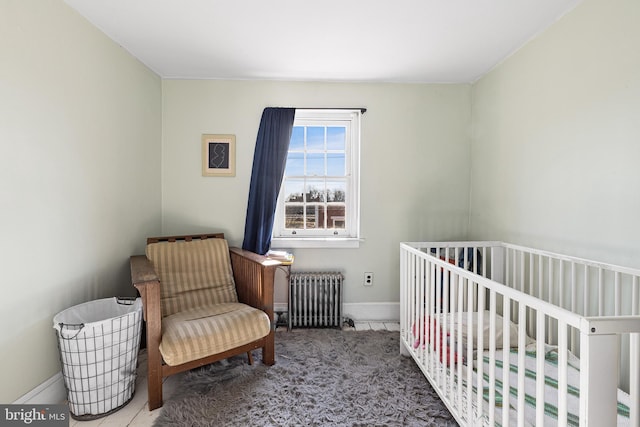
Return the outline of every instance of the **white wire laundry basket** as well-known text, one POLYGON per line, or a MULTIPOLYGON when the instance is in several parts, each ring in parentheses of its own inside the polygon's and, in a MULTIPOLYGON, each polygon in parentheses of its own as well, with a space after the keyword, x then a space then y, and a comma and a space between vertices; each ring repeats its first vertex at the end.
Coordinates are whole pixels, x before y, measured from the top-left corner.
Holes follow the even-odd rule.
POLYGON ((142 328, 142 304, 140 298, 106 298, 76 305, 57 314, 53 320, 53 326, 56 332, 68 402, 71 416, 75 419, 86 420, 103 417, 125 406, 132 398, 135 390, 136 368, 142 328))

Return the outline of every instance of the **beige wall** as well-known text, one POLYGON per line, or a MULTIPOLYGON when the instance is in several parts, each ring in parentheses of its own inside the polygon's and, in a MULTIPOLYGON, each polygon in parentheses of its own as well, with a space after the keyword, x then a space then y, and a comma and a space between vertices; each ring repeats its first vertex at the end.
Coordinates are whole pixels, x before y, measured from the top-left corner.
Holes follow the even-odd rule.
POLYGON ((128 256, 143 249, 145 235, 160 231, 160 194, 161 86, 159 78, 59 0, 1 0, 0 5, 0 187, 2 206, 0 210, 0 264, 2 268, 0 311, 0 359, 0 402, 10 403, 58 372, 60 365, 52 318, 61 310, 84 301, 115 295, 133 294, 129 284, 128 256))
POLYGON ((345 272, 345 302, 398 302, 399 261, 398 246, 400 241, 423 239, 456 239, 466 236, 468 216, 470 85, 341 84, 292 82, 163 80, 163 160, 162 193, 163 231, 170 234, 211 230, 223 230, 233 245, 242 245, 247 199, 255 142, 262 110, 269 106, 318 107, 367 107, 362 123, 361 174, 361 231, 365 240, 358 249, 295 249, 295 270, 336 268, 345 272), (201 177, 201 137, 202 133, 228 133, 237 135, 237 176, 232 178, 201 177), (362 284, 364 271, 375 272, 374 286, 366 289, 362 284))
POLYGON ((632 266, 640 267, 640 169, 638 161, 640 157, 640 3, 636 0, 585 0, 581 5, 474 85, 473 90, 473 115, 471 217, 471 237, 500 239, 632 266))

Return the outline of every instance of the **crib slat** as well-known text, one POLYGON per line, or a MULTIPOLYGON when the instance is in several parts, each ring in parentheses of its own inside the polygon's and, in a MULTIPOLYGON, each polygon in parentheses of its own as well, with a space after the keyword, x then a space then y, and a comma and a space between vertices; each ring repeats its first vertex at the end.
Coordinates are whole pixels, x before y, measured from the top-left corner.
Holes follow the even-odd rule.
POLYGON ((422 359, 422 349, 424 345, 424 322, 421 320, 424 319, 424 305, 420 301, 426 301, 427 305, 429 299, 427 294, 425 292, 426 285, 425 280, 426 280, 425 261, 420 258, 416 264, 417 276, 418 274, 417 282, 417 286, 411 290, 416 299, 412 305, 413 315, 411 325, 417 331, 417 335, 413 337, 417 342, 418 346, 417 349, 422 359))
MULTIPOLYGON (((473 360, 473 318, 472 316, 473 310, 471 306, 467 312, 467 338, 466 342, 467 350, 467 370, 466 375, 467 387, 466 391, 467 401, 467 408, 468 420, 472 420, 473 408, 473 370, 471 361, 473 360)), ((476 282, 470 281, 467 289, 470 300, 476 294, 475 290, 478 286, 476 282)))
MULTIPOLYGON (((431 361, 434 368, 436 370, 439 362, 438 355, 440 344, 440 335, 437 331, 439 319, 438 317, 441 311, 441 301, 442 295, 441 291, 442 283, 442 277, 440 267, 434 264, 433 266, 432 273, 434 280, 434 289, 433 287, 434 297, 433 304, 430 308, 431 312, 429 318, 434 320, 429 322, 429 337, 432 337, 430 341, 432 342, 431 357, 431 361)), ((439 371, 434 371, 439 374, 434 376, 438 383, 442 386, 442 377, 439 371)))
MULTIPOLYGON (((578 312, 577 301, 578 296, 577 294, 576 271, 576 266, 575 262, 571 262, 571 304, 570 311, 574 312, 578 312)), ((569 347, 571 351, 575 352, 577 344, 577 331, 572 327, 571 332, 569 347)))
MULTIPOLYGON (((424 298, 428 305, 429 297, 425 293, 427 286, 426 279, 427 281, 427 272, 425 269, 425 263, 420 259, 417 263, 419 277, 418 278, 417 288, 413 288, 414 295, 418 295, 418 298, 424 298)), ((417 351, 421 352, 424 345, 424 326, 421 320, 425 314, 424 311, 424 304, 421 303, 422 299, 415 302, 419 305, 413 307, 414 313, 413 325, 418 325, 419 331, 420 331, 418 336, 421 341, 417 351)))
POLYGON ((537 312, 536 358, 536 425, 540 426, 544 426, 544 397, 545 393, 544 386, 544 377, 545 373, 544 364, 545 326, 545 315, 541 312, 537 312))
POLYGON ((589 298, 589 267, 585 263, 584 268, 584 278, 583 301, 583 313, 582 311, 583 316, 588 316, 589 314, 589 308, 588 304, 589 298))
POLYGON ((525 423, 525 370, 521 367, 525 367, 526 328, 524 315, 527 308, 524 303, 520 303, 519 308, 520 314, 520 318, 523 319, 518 326, 518 367, 519 365, 518 374, 518 401, 517 405, 518 417, 518 427, 524 427, 525 423))
MULTIPOLYGON (((434 333, 436 335, 429 335, 435 337, 436 346, 435 357, 434 359, 436 363, 440 363, 443 344, 442 339, 443 337, 440 331, 442 327, 442 319, 441 315, 443 312, 444 302, 443 304, 444 287, 444 283, 446 275, 439 266, 436 270, 439 270, 436 280, 437 304, 436 309, 434 333)), ((442 388, 445 384, 446 378, 446 373, 444 369, 440 369, 439 383, 442 388)), ((445 250, 445 258, 447 255, 447 250, 445 250)))
MULTIPOLYGON (((483 246, 482 266, 482 271, 484 276, 488 278, 490 278, 493 273, 488 271, 487 266, 487 248, 483 246)), ((490 251, 493 255, 493 251, 491 247, 490 251)))
MULTIPOLYGON (((531 295, 535 296, 534 282, 535 260, 534 254, 530 252, 529 257, 529 266, 530 264, 529 273, 529 283, 530 288, 529 290, 531 295)), ((529 309, 527 312, 527 325, 532 325, 533 321, 533 309, 529 309)), ((533 335, 532 331, 529 332, 533 335)))
POLYGON ((568 410, 567 395, 567 389, 568 381, 567 374, 568 370, 567 365, 568 360, 567 335, 567 326, 565 322, 559 319, 558 324, 558 423, 559 427, 565 427, 567 424, 567 414, 568 410))
MULTIPOLYGON (((438 304, 437 299, 437 266, 433 263, 429 264, 430 278, 430 288, 429 295, 431 296, 431 300, 428 306, 429 315, 427 319, 434 319, 435 306, 438 304)), ((436 362, 434 355, 436 344, 436 339, 429 340, 425 340, 425 346, 429 348, 430 351, 426 353, 431 372, 435 372, 436 362)), ((434 322, 428 320, 427 326, 429 337, 436 337, 435 333, 434 322)), ((437 383, 441 379, 436 375, 433 375, 437 383)))
POLYGON ((420 283, 421 277, 420 275, 417 276, 413 273, 416 272, 416 255, 414 254, 403 252, 406 258, 405 262, 410 270, 403 273, 404 280, 408 281, 407 288, 400 294, 409 300, 404 300, 403 305, 406 311, 405 315, 406 319, 405 328, 405 336, 409 337, 409 327, 416 324, 415 309, 415 290, 417 283, 420 283))
MULTIPOLYGON (((553 291, 553 258, 547 256, 548 262, 548 278, 547 282, 548 286, 548 297, 546 301, 553 303, 554 302, 553 291)), ((552 318, 549 316, 547 316, 547 331, 549 331, 549 339, 551 340, 553 339, 552 318)))
MULTIPOLYGON (((463 258, 463 263, 462 268, 467 269, 468 269, 469 264, 468 255, 468 251, 467 247, 464 247, 460 249, 464 252, 461 254, 463 258)), ((459 256, 456 258, 459 259, 459 256)))
POLYGON ((422 360, 424 360, 425 354, 425 349, 428 344, 425 336, 427 332, 425 322, 426 317, 434 303, 432 293, 432 272, 431 265, 426 261, 420 265, 422 277, 420 287, 420 292, 427 305, 420 303, 418 316, 416 321, 419 322, 420 328, 420 338, 421 340, 419 348, 421 353, 422 360))
POLYGON ((403 251, 403 255, 408 259, 405 259, 405 263, 411 271, 401 273, 403 280, 408 281, 406 289, 401 289, 401 298, 403 298, 403 306, 406 312, 404 314, 406 321, 404 330, 405 336, 409 337, 409 327, 415 327, 417 319, 416 316, 416 306, 417 302, 415 298, 417 298, 416 288, 419 284, 421 280, 421 276, 419 268, 416 265, 416 256, 413 254, 407 253, 403 251), (408 297, 408 301, 404 299, 408 297))
POLYGON ((631 299, 632 303, 632 314, 637 316, 640 312, 640 301, 638 301, 638 276, 633 276, 632 283, 632 295, 631 299))
POLYGON ((513 249, 507 248, 505 250, 505 260, 504 267, 505 271, 504 276, 504 282, 503 282, 506 286, 513 287, 512 283, 511 282, 511 274, 510 274, 512 270, 511 265, 511 257, 510 255, 513 249))
MULTIPOLYGON (((458 282, 458 296, 459 294, 457 309, 456 311, 457 315, 455 331, 456 353, 461 359, 463 355, 462 336, 462 324, 464 305, 463 303, 465 294, 464 287, 466 280, 461 277, 458 282)), ((460 360, 457 364, 457 381, 456 388, 458 392, 457 399, 462 410, 462 400, 463 384, 462 380, 463 376, 462 368, 463 364, 460 360)))
POLYGON ((503 334, 503 342, 502 357, 503 361, 502 394, 503 399, 502 406, 502 425, 506 427, 509 423, 509 410, 511 405, 509 405, 510 393, 510 349, 511 345, 510 340, 510 314, 511 298, 505 297, 503 301, 503 322, 502 326, 503 334))
POLYGON ((559 260, 559 283, 557 287, 558 291, 558 295, 557 304, 561 307, 566 308, 564 302, 564 262, 563 260, 559 260))
POLYGON ((603 316, 604 314, 604 279, 603 281, 604 274, 603 270, 600 266, 598 269, 598 303, 599 301, 598 308, 598 316, 603 316))
POLYGON ((614 279, 614 294, 615 308, 614 315, 619 316, 621 312, 621 305, 620 278, 620 274, 619 272, 615 272, 614 279))
MULTIPOLYGON (((477 348, 479 352, 484 348, 483 331, 485 303, 485 293, 483 289, 479 289, 478 296, 478 306, 477 311, 478 315, 477 330, 477 348)), ((478 387, 478 393, 476 393, 476 405, 481 414, 483 411, 483 396, 481 382, 484 377, 484 363, 478 363, 477 369, 478 387)))
POLYGON ((527 292, 525 281, 525 255, 524 251, 521 251, 521 258, 520 262, 521 262, 520 281, 521 284, 520 289, 523 292, 527 292))
POLYGON ((573 261, 571 264, 571 291, 570 289, 571 296, 571 300, 570 311, 575 312, 577 312, 577 303, 576 280, 576 265, 573 261))
MULTIPOLYGON (((450 273, 444 273, 449 276, 447 293, 449 296, 449 302, 446 311, 446 315, 448 318, 448 327, 445 323, 445 328, 443 331, 443 336, 446 341, 448 336, 453 337, 454 311, 457 286, 456 277, 457 279, 457 273, 452 272, 450 273)), ((454 357, 455 355, 455 347, 452 342, 450 342, 445 344, 445 348, 449 351, 443 351, 444 355, 443 360, 447 360, 453 372, 455 365, 454 357)), ((449 375, 448 378, 449 387, 448 389, 450 394, 452 394, 454 389, 453 386, 454 375, 449 375)))
POLYGON ((496 389, 496 348, 495 344, 496 336, 496 294, 494 290, 490 290, 489 315, 489 329, 490 327, 489 336, 489 425, 495 425, 496 389))
POLYGON ((544 258, 540 256, 538 258, 539 262, 538 263, 538 293, 537 297, 543 300, 544 300, 543 279, 544 262, 544 258))
POLYGON ((630 336, 630 403, 631 401, 630 410, 631 408, 630 417, 630 426, 635 427, 640 427, 640 334, 635 333, 630 336))
POLYGON ((408 281, 407 274, 407 260, 408 254, 401 250, 400 253, 400 293, 399 297, 400 301, 399 307, 400 313, 400 338, 399 351, 401 355, 406 355, 406 353, 403 349, 403 339, 406 339, 406 334, 402 327, 402 326, 407 324, 405 316, 406 316, 407 299, 405 294, 407 290, 406 287, 408 281))

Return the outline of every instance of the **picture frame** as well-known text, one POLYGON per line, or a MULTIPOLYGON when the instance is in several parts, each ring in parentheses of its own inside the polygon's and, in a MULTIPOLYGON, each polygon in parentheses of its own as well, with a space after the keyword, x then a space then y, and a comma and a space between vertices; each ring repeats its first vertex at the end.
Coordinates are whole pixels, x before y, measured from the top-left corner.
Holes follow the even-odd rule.
POLYGON ((235 156, 236 152, 236 140, 235 135, 229 134, 202 134, 202 175, 206 177, 219 176, 234 177, 236 172, 235 156))

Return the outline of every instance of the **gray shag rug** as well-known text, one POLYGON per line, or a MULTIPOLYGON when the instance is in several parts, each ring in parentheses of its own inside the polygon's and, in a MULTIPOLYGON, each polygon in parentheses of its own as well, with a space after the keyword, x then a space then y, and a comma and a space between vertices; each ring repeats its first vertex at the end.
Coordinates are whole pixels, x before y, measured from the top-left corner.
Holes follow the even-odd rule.
POLYGON ((254 365, 248 365, 246 355, 235 357, 188 372, 183 376, 175 393, 165 401, 160 415, 155 422, 156 427, 177 426, 457 426, 455 421, 412 359, 399 355, 399 333, 387 331, 342 331, 334 329, 298 329, 276 332, 276 364, 270 367, 262 365, 259 351, 254 352, 254 365))

